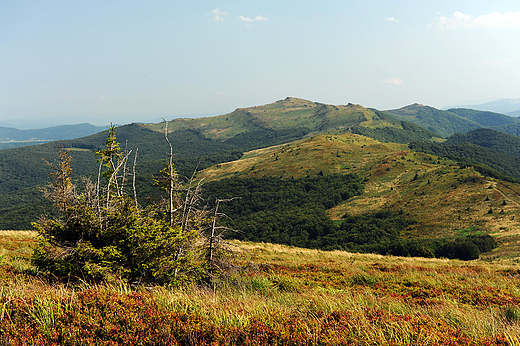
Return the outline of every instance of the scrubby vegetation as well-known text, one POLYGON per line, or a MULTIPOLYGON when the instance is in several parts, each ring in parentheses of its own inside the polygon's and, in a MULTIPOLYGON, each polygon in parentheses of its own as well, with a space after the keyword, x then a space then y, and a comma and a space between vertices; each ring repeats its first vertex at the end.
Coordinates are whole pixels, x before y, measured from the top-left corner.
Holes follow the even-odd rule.
POLYGON ((97 183, 85 178, 81 188, 72 182, 71 155, 60 148, 59 160, 55 163, 47 163, 52 169, 52 183, 42 190, 58 211, 58 218, 43 216, 33 224, 40 236, 40 242, 33 255, 33 263, 41 271, 59 278, 80 279, 94 282, 119 280, 136 283, 175 284, 215 279, 222 268, 219 264, 228 253, 220 243, 219 233, 215 233, 218 210, 213 216, 198 208, 200 197, 200 184, 193 185, 190 180, 188 188, 183 188, 172 163, 173 155, 171 151, 169 161, 156 180, 156 185, 165 190, 167 198, 145 208, 139 205, 135 188, 135 180, 129 179, 128 162, 131 152, 123 152, 115 136, 115 128, 111 127, 106 143, 106 148, 97 152, 99 159, 99 172, 97 183), (106 179, 105 185, 101 183, 102 177, 106 179), (133 197, 129 186, 132 182, 133 197))
POLYGON ((407 121, 399 121, 399 127, 377 127, 375 128, 359 126, 352 129, 352 132, 358 134, 376 139, 382 142, 403 143, 408 143, 412 141, 423 141, 428 142, 438 135, 434 132, 407 121))

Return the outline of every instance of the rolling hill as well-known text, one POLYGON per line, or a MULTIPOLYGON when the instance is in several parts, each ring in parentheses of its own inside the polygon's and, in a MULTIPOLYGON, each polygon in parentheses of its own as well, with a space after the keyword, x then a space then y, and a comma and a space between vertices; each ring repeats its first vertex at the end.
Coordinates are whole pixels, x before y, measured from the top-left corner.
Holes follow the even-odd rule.
MULTIPOLYGON (((176 119, 168 122, 169 137, 174 149, 175 161, 180 170, 181 176, 190 175, 201 160, 200 169, 219 162, 235 159, 239 152, 286 143, 325 131, 354 132, 369 133, 374 136, 405 143, 414 140, 432 140, 435 134, 412 124, 397 120, 386 114, 357 105, 336 106, 322 104, 294 98, 288 98, 268 105, 238 109, 229 114, 214 117, 191 119, 176 119)), ((107 135, 107 130, 84 138, 64 140, 33 146, 0 150, 0 201, 6 201, 0 204, 0 228, 30 228, 30 219, 34 220, 41 211, 41 195, 35 188, 47 184, 49 169, 41 158, 51 162, 57 157, 58 144, 71 151, 74 177, 87 175, 96 176, 98 167, 94 151, 102 149, 107 135)), ((152 175, 160 171, 166 161, 169 148, 164 138, 164 123, 154 124, 129 124, 117 128, 116 135, 118 140, 126 150, 138 151, 138 179, 142 191, 153 194, 151 186, 152 175)))
MULTIPOLYGON (((403 230, 403 236, 410 239, 429 238, 450 238, 470 232, 491 232, 503 243, 508 243, 520 234, 520 227, 515 219, 520 203, 520 185, 486 177, 471 167, 462 168, 453 161, 432 155, 411 151, 406 144, 384 143, 370 138, 353 134, 321 135, 285 145, 248 152, 240 160, 211 167, 200 172, 200 178, 204 178, 207 183, 224 179, 228 185, 235 179, 249 179, 261 177, 275 177, 279 179, 297 179, 309 176, 352 173, 365 180, 364 193, 342 202, 327 210, 328 217, 340 223, 345 215, 358 215, 371 214, 387 210, 416 222, 403 230)), ((502 247, 502 252, 515 251, 514 247, 502 247)))
MULTIPOLYGON (((221 141, 228 144, 239 145, 249 142, 251 147, 263 147, 274 144, 284 143, 311 135, 329 131, 352 132, 369 132, 374 136, 379 136, 405 143, 418 138, 422 140, 430 140, 438 135, 434 133, 416 126, 409 122, 399 120, 387 113, 353 104, 343 105, 329 105, 291 97, 267 105, 244 108, 240 108, 228 114, 207 118, 174 119, 167 125, 172 131, 185 130, 196 131, 207 138, 221 141), (277 139, 267 141, 263 138, 278 137, 277 139)), ((162 131, 164 124, 148 124, 144 126, 155 131, 162 131)))

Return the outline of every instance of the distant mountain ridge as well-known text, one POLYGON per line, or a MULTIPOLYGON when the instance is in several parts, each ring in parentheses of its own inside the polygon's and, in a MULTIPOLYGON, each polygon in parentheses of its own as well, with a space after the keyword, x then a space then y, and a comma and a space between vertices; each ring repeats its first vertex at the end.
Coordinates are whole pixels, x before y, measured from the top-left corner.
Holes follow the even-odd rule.
MULTIPOLYGON (((402 143, 406 143, 412 140, 429 140, 438 135, 426 129, 418 127, 406 120, 400 120, 388 113, 350 103, 346 105, 330 105, 292 97, 288 97, 270 104, 245 108, 239 108, 228 114, 204 118, 174 119, 169 121, 168 128, 174 131, 183 129, 196 131, 208 138, 226 143, 243 142, 246 138, 257 142, 259 137, 264 137, 270 133, 284 134, 285 139, 289 138, 288 134, 294 134, 292 140, 300 139, 304 137, 328 131, 347 131, 369 136, 374 136, 384 141, 392 141, 402 143)), ((144 127, 155 131, 162 131, 164 124, 143 124, 144 127)))
POLYGON ((57 140, 62 140, 73 139, 87 136, 101 132, 105 130, 105 127, 96 126, 86 123, 74 125, 64 125, 51 127, 40 129, 23 130, 7 127, 0 127, 0 149, 31 145, 49 142, 57 140))
POLYGON ((476 110, 489 111, 500 113, 512 116, 520 116, 520 98, 516 99, 506 98, 508 99, 501 99, 493 101, 480 104, 472 105, 463 105, 451 108, 467 108, 476 110))

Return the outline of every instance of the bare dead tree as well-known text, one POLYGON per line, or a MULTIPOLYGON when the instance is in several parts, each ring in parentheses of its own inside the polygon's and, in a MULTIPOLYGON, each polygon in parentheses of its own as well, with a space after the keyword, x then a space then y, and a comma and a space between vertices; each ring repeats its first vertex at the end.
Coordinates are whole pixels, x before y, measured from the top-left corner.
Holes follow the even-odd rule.
POLYGON ((234 253, 231 249, 232 244, 224 241, 222 236, 225 231, 232 231, 236 232, 236 230, 223 226, 219 226, 218 219, 221 217, 228 217, 225 213, 219 212, 220 203, 227 203, 239 198, 240 197, 234 197, 229 199, 216 199, 215 204, 215 209, 214 211, 208 239, 207 254, 206 259, 208 266, 209 275, 211 281, 214 276, 216 270, 221 271, 233 266, 229 258, 234 253))
POLYGON ((129 151, 122 159, 121 158, 119 162, 117 162, 117 166, 113 166, 114 168, 112 173, 110 176, 107 187, 106 198, 107 209, 109 208, 110 204, 110 193, 112 184, 114 184, 117 197, 122 195, 120 190, 118 187, 118 173, 122 166, 127 164, 126 163, 128 159, 128 158, 132 151, 129 151))
POLYGON ((202 199, 202 191, 201 189, 204 178, 198 182, 196 186, 192 191, 192 187, 195 179, 195 175, 198 168, 198 164, 189 180, 188 187, 186 191, 186 195, 182 207, 181 226, 184 232, 188 227, 188 223, 190 219, 190 216, 194 209, 199 203, 202 199))
MULTIPOLYGON (((121 184, 119 188, 119 194, 117 195, 122 196, 124 193, 124 188, 127 177, 127 161, 129 160, 124 160, 121 177, 121 184)), ((128 140, 126 140, 125 143, 125 148, 124 153, 127 154, 128 154, 128 140)))
POLYGON ((165 122, 165 128, 164 132, 165 134, 165 138, 170 148, 168 166, 168 172, 169 186, 168 190, 169 196, 169 204, 170 224, 173 228, 174 220, 174 213, 176 212, 176 208, 174 211, 174 193, 176 176, 175 171, 173 167, 173 148, 171 143, 168 137, 168 123, 163 117, 163 121, 165 122))

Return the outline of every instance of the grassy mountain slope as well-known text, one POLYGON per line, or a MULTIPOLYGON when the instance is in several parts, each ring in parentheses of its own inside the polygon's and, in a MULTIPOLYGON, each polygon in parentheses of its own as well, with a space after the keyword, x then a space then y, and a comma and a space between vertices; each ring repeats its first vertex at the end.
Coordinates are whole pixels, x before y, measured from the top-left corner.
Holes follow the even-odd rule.
POLYGON ((388 209, 417 221, 415 225, 408 227, 406 237, 422 237, 426 236, 445 237, 485 229, 496 235, 504 244, 520 235, 520 226, 515 218, 520 206, 520 185, 485 177, 471 167, 461 168, 453 161, 422 153, 412 152, 405 144, 386 143, 354 134, 316 136, 285 145, 248 152, 241 160, 213 166, 199 173, 206 181, 234 177, 246 178, 268 176, 288 179, 310 175, 338 173, 355 173, 366 180, 364 193, 328 210, 329 216, 335 220, 340 220, 346 213, 356 215, 388 209))
MULTIPOLYGON (((272 129, 277 130, 297 127, 306 128, 310 132, 321 131, 335 127, 342 127, 355 126, 362 122, 372 119, 375 113, 359 105, 336 106, 321 104, 301 99, 288 97, 288 98, 267 105, 237 109, 231 113, 209 118, 181 119, 172 120, 169 124, 170 130, 185 129, 196 129, 210 138, 224 140, 231 138, 241 133, 262 129, 272 129)), ((160 124, 148 125, 151 129, 160 130, 160 124)))

